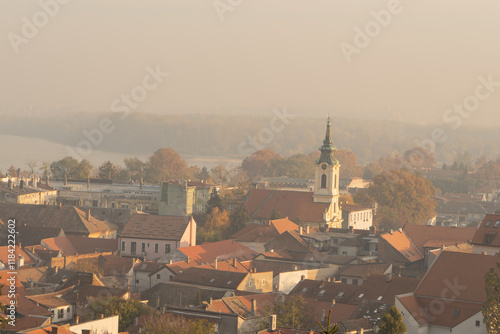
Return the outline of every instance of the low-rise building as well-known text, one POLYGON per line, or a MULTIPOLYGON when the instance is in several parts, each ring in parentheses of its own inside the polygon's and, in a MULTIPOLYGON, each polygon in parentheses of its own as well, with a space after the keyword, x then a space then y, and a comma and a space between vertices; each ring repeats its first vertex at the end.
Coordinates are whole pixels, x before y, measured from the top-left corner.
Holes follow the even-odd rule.
POLYGON ((130 219, 120 236, 120 254, 123 256, 138 257, 149 260, 157 260, 177 249, 181 247, 188 247, 196 245, 196 223, 192 217, 151 215, 143 214, 135 214, 130 219))
POLYGON ((487 214, 484 218, 481 224, 472 239, 473 251, 475 254, 479 254, 496 255, 500 252, 500 233, 498 232, 500 228, 500 214, 487 214))

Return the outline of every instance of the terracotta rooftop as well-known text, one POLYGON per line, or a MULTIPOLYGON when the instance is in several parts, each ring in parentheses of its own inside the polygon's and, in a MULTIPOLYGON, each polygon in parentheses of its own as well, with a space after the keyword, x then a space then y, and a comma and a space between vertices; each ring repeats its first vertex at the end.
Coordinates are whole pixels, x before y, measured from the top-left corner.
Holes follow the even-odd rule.
POLYGON ((311 246, 304 240, 298 232, 294 231, 286 231, 278 236, 270 242, 266 243, 264 247, 267 251, 274 250, 284 250, 306 252, 311 252, 312 250, 311 246))
POLYGON ((387 263, 369 263, 365 264, 349 264, 342 267, 337 273, 338 276, 344 276, 365 278, 370 275, 377 274, 384 274, 386 271, 391 270, 391 264, 387 263))
POLYGON ((200 264, 212 263, 216 257, 221 260, 236 258, 241 261, 252 260, 258 254, 249 248, 233 240, 225 240, 217 242, 209 242, 199 245, 188 247, 182 247, 177 249, 190 258, 190 261, 194 261, 200 264))
POLYGON ((192 218, 179 216, 151 215, 147 214, 133 214, 119 237, 151 239, 170 240, 176 241, 180 240, 186 231, 187 228, 190 221, 194 221, 192 218))
POLYGON ((63 290, 55 292, 44 294, 27 296, 25 297, 29 299, 38 304, 42 305, 47 308, 55 308, 67 306, 71 306, 71 303, 62 298, 64 294, 71 290, 72 286, 63 290))
POLYGON ((367 277, 364 282, 359 288, 356 293, 356 295, 351 298, 350 303, 357 304, 363 301, 378 301, 382 303, 394 304, 396 295, 409 293, 414 291, 420 281, 420 279, 405 277, 399 277, 391 276, 389 281, 386 275, 373 274, 367 277), (359 298, 360 294, 363 297, 359 298))
POLYGON ((417 297, 427 297, 442 298, 442 292, 449 289, 450 284, 458 287, 456 299, 469 302, 482 303, 486 300, 486 295, 484 285, 484 274, 493 268, 500 274, 500 269, 496 268, 499 261, 498 257, 485 255, 443 251, 437 258, 414 292, 417 297))
POLYGON ((243 280, 247 277, 248 273, 232 272, 223 271, 211 269, 197 268, 189 268, 174 278, 175 282, 213 287, 236 290, 243 280))
POLYGON ((116 239, 90 238, 82 236, 66 236, 62 237, 58 237, 43 239, 42 241, 42 245, 52 250, 60 251, 62 256, 65 256, 81 254, 87 254, 97 252, 114 252, 118 250, 118 242, 116 239))
POLYGON ((61 206, 18 204, 14 204, 0 203, 0 217, 4 220, 15 217, 17 226, 22 226, 35 227, 63 229, 66 234, 86 234, 99 232, 112 231, 116 230, 115 226, 107 222, 99 220, 91 216, 89 220, 86 213, 74 206, 61 206))
POLYGON ((166 265, 165 264, 152 261, 147 261, 143 262, 139 262, 134 265, 134 271, 138 272, 155 273, 166 267, 166 265))
POLYGON ((408 224, 404 224, 403 230, 421 253, 424 254, 424 244, 429 243, 436 245, 440 243, 446 246, 452 245, 456 243, 464 243, 469 242, 473 239, 476 229, 469 227, 458 227, 436 226, 408 224))
MULTIPOLYGON (((17 261, 21 255, 24 260, 24 266, 31 266, 36 264, 36 262, 22 247, 16 246, 15 250, 16 258, 15 256, 16 260, 17 261)), ((9 253, 8 250, 9 246, 0 246, 0 260, 8 269, 9 265, 8 257, 9 253)), ((17 268, 17 263, 12 264, 17 268)))
POLYGON ((472 239, 472 244, 478 245, 482 245, 496 247, 500 247, 500 233, 497 232, 500 230, 500 215, 492 214, 487 214, 484 218, 479 228, 475 233, 472 239))
POLYGON ((280 190, 258 189, 252 189, 247 195, 246 202, 249 215, 253 218, 269 220, 274 212, 278 212, 282 215, 294 220, 299 219, 305 222, 323 222, 323 215, 330 205, 329 203, 313 203, 313 192, 292 191, 280 190))
POLYGON ((328 282, 305 279, 301 281, 290 291, 289 295, 302 295, 305 299, 323 301, 331 303, 334 300, 339 303, 346 303, 355 295, 359 288, 359 286, 337 282, 328 282))
POLYGON ((386 241, 394 248, 406 258, 409 262, 413 262, 418 261, 423 259, 423 255, 417 248, 415 245, 406 234, 406 233, 398 231, 394 231, 391 233, 384 233, 379 236, 386 241))

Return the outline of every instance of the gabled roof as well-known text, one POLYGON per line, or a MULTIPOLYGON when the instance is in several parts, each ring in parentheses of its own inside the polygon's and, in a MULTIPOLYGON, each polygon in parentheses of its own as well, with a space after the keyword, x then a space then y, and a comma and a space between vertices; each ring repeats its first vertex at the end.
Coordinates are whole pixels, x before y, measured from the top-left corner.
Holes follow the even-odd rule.
MULTIPOLYGON (((24 260, 24 265, 27 266, 34 265, 37 263, 36 262, 22 247, 18 246, 15 249, 15 256, 14 267, 17 267, 17 260, 21 257, 21 255, 24 260)), ((10 254, 8 250, 9 246, 0 246, 0 261, 8 268, 9 261, 8 256, 10 254)))
POLYGON ((494 214, 487 214, 484 218, 479 228, 475 233, 472 239, 472 244, 478 245, 482 245, 494 247, 500 247, 500 232, 499 234, 500 226, 500 215, 494 214))
POLYGON ((330 205, 329 203, 313 203, 313 192, 292 191, 280 190, 258 189, 251 189, 247 195, 246 199, 246 203, 249 214, 252 218, 269 220, 274 212, 279 212, 281 215, 293 220, 299 219, 305 222, 323 222, 323 215, 330 205))
POLYGON ((153 274, 161 270, 162 269, 166 268, 165 264, 152 261, 147 261, 143 262, 139 262, 134 265, 134 271, 137 272, 144 272, 153 274))
POLYGON ((438 248, 438 244, 446 246, 452 245, 458 243, 466 243, 471 241, 476 231, 476 228, 468 227, 459 227, 437 226, 424 225, 408 224, 404 224, 403 230, 421 253, 424 254, 424 245, 426 244, 433 247, 438 248))
POLYGON ((126 257, 122 257, 117 255, 100 255, 99 258, 99 265, 103 272, 103 276, 118 275, 125 275, 132 269, 134 262, 135 262, 133 258, 126 257))
POLYGON ((381 238, 386 241, 395 249, 405 257, 409 262, 413 262, 421 260, 424 258, 422 254, 415 245, 404 232, 400 231, 394 231, 391 233, 385 233, 380 235, 380 239, 381 238))
POLYGON ((339 303, 346 303, 355 295, 359 288, 359 286, 337 282, 328 282, 305 279, 300 281, 290 292, 288 295, 301 295, 305 298, 310 300, 325 301, 330 303, 334 300, 339 303))
POLYGON ((194 221, 192 218, 180 216, 152 215, 146 214, 133 214, 130 218, 127 224, 119 237, 166 240, 179 241, 184 234, 190 222, 194 221))
POLYGON ((251 260, 258 254, 249 248, 233 240, 225 240, 217 242, 209 242, 199 245, 188 247, 181 247, 177 249, 192 260, 200 264, 212 263, 216 257, 220 260, 235 258, 241 261, 251 260))
POLYGON ((72 289, 72 286, 63 290, 55 292, 44 294, 28 296, 24 297, 29 299, 38 304, 50 309, 55 308, 67 306, 71 306, 71 303, 62 298, 64 294, 72 289))
POLYGON ((443 291, 450 291, 450 285, 457 291, 448 293, 448 298, 455 293, 457 299, 464 301, 479 303, 484 303, 486 299, 484 275, 490 268, 494 268, 499 275, 500 271, 496 266, 500 261, 498 257, 494 256, 476 254, 460 253, 444 251, 437 258, 414 292, 417 297, 425 297, 442 298, 443 291))
POLYGON ((420 281, 420 279, 405 277, 391 277, 389 281, 386 275, 372 274, 367 278, 357 291, 356 295, 351 298, 350 303, 356 304, 365 301, 378 301, 382 303, 394 304, 396 295, 406 294, 414 291, 420 281), (362 298, 358 297, 362 294, 362 298))
POLYGON ((262 294, 256 294, 241 296, 225 297, 220 300, 212 301, 212 304, 207 305, 207 311, 219 312, 229 314, 235 314, 245 319, 255 317, 252 313, 252 300, 254 300, 256 305, 256 315, 261 316, 265 314, 266 308, 274 303, 275 298, 273 293, 266 293, 262 294))
POLYGON ((86 234, 116 230, 115 226, 107 222, 99 220, 91 216, 87 220, 87 214, 81 210, 74 206, 61 206, 17 204, 0 203, 0 216, 3 220, 15 218, 17 225, 22 226, 35 227, 63 229, 66 234, 86 234))
POLYGON ((144 300, 149 300, 149 305, 154 307, 168 305, 176 305, 180 306, 191 305, 196 305, 199 294, 201 301, 207 301, 211 298, 215 300, 228 295, 230 290, 211 287, 207 287, 181 283, 171 281, 166 283, 160 283, 142 292, 140 297, 144 300))
POLYGON ((284 250, 304 252, 310 252, 312 251, 311 247, 301 236, 298 232, 294 231, 286 231, 278 236, 274 239, 266 244, 264 246, 266 250, 284 250))
POLYGON ((344 266, 338 271, 337 276, 342 276, 357 277, 366 279, 366 277, 375 274, 384 274, 389 270, 390 270, 392 265, 389 263, 368 263, 366 264, 349 264, 344 266))
POLYGON ((90 238, 82 236, 65 236, 61 237, 57 237, 44 239, 42 241, 42 245, 56 251, 60 251, 62 256, 65 256, 81 254, 87 254, 96 252, 113 252, 118 250, 118 242, 116 239, 90 238))
POLYGON ((242 229, 230 236, 230 239, 233 239, 239 242, 257 242, 266 243, 275 238, 278 234, 277 232, 272 230, 270 226, 262 224, 248 224, 242 229))
POLYGON ((399 296, 397 297, 401 303, 411 314, 414 319, 421 325, 431 324, 437 326, 452 328, 456 326, 478 313, 482 311, 482 304, 458 301, 454 301, 446 300, 446 302, 439 303, 440 307, 440 312, 429 312, 436 307, 436 299, 427 297, 417 297, 411 294, 409 295, 399 296))
POLYGON ((287 231, 297 231, 299 230, 299 226, 287 218, 283 218, 281 219, 269 220, 269 225, 279 234, 283 233, 287 231))
POLYGON ((190 268, 173 278, 175 282, 205 286, 236 290, 243 280, 247 277, 248 273, 232 272, 211 269, 199 268, 190 268))
POLYGON ((359 204, 342 204, 342 212, 349 212, 347 213, 362 211, 368 210, 372 210, 372 208, 363 206, 359 204))

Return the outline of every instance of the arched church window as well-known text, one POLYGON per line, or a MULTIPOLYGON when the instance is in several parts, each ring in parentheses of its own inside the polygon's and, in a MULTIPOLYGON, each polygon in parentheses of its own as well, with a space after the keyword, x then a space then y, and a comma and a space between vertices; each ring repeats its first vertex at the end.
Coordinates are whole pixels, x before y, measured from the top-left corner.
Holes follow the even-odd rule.
POLYGON ((322 174, 321 179, 321 188, 326 188, 327 178, 326 174, 322 174))

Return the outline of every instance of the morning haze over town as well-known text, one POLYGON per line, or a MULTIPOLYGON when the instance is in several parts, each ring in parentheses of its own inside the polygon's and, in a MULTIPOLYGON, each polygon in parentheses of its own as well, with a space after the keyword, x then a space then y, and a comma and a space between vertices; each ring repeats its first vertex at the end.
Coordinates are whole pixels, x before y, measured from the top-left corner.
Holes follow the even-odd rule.
POLYGON ((500 60, 498 1, 348 0, 146 0, 2 0, 0 4, 0 245, 0 333, 63 334, 449 334, 500 334, 500 60))

